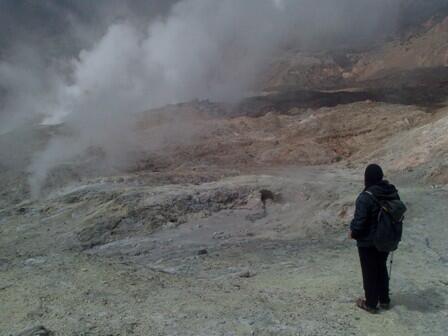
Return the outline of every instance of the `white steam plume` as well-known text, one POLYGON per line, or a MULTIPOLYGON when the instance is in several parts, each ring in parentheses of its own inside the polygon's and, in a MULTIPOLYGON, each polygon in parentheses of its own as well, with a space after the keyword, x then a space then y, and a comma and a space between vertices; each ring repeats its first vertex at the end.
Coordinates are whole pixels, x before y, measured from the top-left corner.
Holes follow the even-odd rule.
POLYGON ((401 0, 231 0, 183 0, 173 6, 168 16, 154 20, 143 30, 131 21, 123 20, 110 26, 105 35, 89 49, 81 51, 76 59, 68 62, 59 61, 58 68, 48 65, 35 66, 34 62, 0 64, 0 84, 7 88, 8 96, 4 109, 9 109, 18 120, 24 119, 23 115, 45 114, 45 123, 64 123, 71 131, 71 137, 54 137, 43 153, 37 153, 30 168, 32 176, 30 181, 34 191, 38 191, 51 169, 81 154, 92 146, 102 148, 111 165, 124 166, 138 142, 133 135, 133 114, 158 106, 200 98, 216 100, 235 100, 243 97, 276 50, 284 45, 293 43, 299 47, 331 46, 342 41, 346 44, 372 38, 392 28, 401 0))

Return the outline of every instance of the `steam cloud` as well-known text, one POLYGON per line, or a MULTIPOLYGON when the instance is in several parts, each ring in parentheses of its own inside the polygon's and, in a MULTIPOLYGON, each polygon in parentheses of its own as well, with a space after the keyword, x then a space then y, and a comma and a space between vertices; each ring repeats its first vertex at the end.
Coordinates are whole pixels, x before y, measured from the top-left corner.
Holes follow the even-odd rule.
POLYGON ((110 24, 102 37, 92 43, 89 29, 79 22, 74 23, 74 29, 65 36, 87 46, 74 56, 43 57, 44 49, 34 42, 24 46, 16 46, 8 53, 15 56, 0 63, 0 88, 4 89, 0 119, 3 131, 16 127, 26 120, 38 118, 45 124, 63 123, 71 135, 53 136, 43 152, 36 153, 29 169, 31 173, 30 184, 36 194, 44 182, 49 171, 94 147, 103 149, 105 156, 104 167, 125 167, 133 150, 137 149, 140 143, 134 135, 135 114, 158 106, 197 99, 210 99, 219 101, 238 100, 251 90, 257 77, 275 52, 288 45, 303 48, 329 48, 343 44, 347 46, 371 40, 394 29, 401 0, 219 0, 183 0, 175 3, 165 16, 148 15, 143 25, 141 16, 127 15, 110 24))

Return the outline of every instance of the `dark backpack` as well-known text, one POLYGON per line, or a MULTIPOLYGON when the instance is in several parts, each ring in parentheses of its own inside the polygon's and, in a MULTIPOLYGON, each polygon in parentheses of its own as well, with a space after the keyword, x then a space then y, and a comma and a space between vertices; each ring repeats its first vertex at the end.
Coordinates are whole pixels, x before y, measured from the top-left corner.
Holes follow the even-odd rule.
POLYGON ((407 209, 404 203, 400 199, 392 200, 379 200, 373 193, 366 191, 379 206, 379 211, 377 219, 377 226, 373 240, 375 246, 379 251, 386 252, 391 252, 397 249, 402 236, 404 215, 407 209))

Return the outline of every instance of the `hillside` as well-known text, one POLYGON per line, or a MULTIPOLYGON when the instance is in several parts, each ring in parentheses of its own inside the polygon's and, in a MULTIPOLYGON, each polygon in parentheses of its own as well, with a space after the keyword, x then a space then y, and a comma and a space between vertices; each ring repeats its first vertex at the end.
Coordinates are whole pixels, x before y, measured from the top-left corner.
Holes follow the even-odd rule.
POLYGON ((269 71, 265 74, 264 85, 269 91, 279 87, 293 87, 321 89, 348 86, 364 86, 367 82, 377 79, 382 79, 393 76, 399 79, 400 75, 406 72, 432 71, 448 66, 448 19, 434 17, 412 31, 408 31, 403 38, 392 40, 367 52, 351 50, 344 50, 306 54, 302 52, 289 51, 274 61, 269 71))

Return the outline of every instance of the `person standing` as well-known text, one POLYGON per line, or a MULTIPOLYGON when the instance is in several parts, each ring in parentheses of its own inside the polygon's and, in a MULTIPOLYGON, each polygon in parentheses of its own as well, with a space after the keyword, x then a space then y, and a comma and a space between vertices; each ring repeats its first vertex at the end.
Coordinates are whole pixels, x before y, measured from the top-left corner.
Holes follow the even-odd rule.
POLYGON ((377 224, 377 220, 380 209, 379 201, 400 200, 396 187, 385 180, 382 168, 376 164, 371 164, 365 169, 364 180, 364 189, 357 198, 354 217, 350 225, 350 238, 356 240, 360 260, 365 298, 359 298, 356 302, 356 306, 370 313, 378 313, 378 305, 383 309, 387 309, 390 307, 389 284, 389 276, 387 270, 387 261, 389 253, 380 251, 375 247, 374 238, 377 224))

